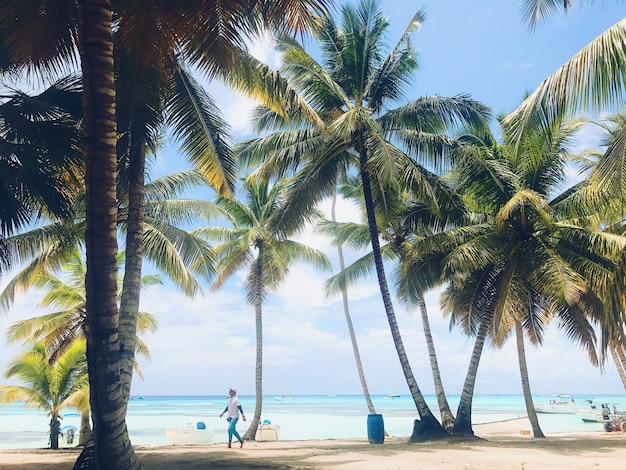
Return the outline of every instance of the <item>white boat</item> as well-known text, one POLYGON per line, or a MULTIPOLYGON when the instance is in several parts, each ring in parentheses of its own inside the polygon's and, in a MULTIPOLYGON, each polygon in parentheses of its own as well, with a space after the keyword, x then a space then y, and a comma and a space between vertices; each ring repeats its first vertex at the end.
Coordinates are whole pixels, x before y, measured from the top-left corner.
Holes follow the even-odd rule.
POLYGON ((192 423, 187 423, 179 429, 166 429, 166 435, 167 439, 170 444, 178 445, 191 444, 204 444, 213 442, 214 434, 212 430, 206 429, 203 422, 198 422, 195 427, 192 423))
POLYGON ((276 396, 274 397, 275 401, 292 401, 295 399, 292 397, 286 396, 282 395, 284 396, 276 396))
POLYGON ((594 405, 588 409, 581 409, 576 412, 576 415, 581 418, 583 422, 592 423, 620 422, 626 419, 626 412, 622 412, 618 411, 616 406, 606 403, 605 404, 601 404, 599 408, 594 405))
MULTIPOLYGON (((559 396, 555 399, 551 399, 548 403, 538 403, 534 405, 536 413, 561 414, 575 414, 580 409, 585 407, 582 404, 575 401, 573 397, 569 396, 559 396)), ((590 402, 590 399, 585 401, 590 402)))

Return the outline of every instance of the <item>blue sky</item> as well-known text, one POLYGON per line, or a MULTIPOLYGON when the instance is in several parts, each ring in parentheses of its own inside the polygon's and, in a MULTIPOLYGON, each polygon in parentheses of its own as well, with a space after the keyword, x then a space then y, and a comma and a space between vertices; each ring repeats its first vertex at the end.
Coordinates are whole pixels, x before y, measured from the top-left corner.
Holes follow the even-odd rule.
MULTIPOLYGON (((519 2, 512 0, 482 0, 474 3, 461 0, 410 2, 389 0, 383 3, 391 24, 389 44, 394 44, 417 9, 426 8, 427 20, 412 40, 420 52, 420 67, 408 99, 423 95, 467 93, 503 114, 517 107, 525 91, 532 91, 538 83, 590 41, 625 15, 619 2, 602 2, 572 11, 568 16, 551 18, 531 32, 521 21, 519 2)), ((243 273, 231 280, 221 292, 188 299, 168 285, 149 288, 143 295, 141 309, 156 314, 160 324, 159 332, 146 336, 152 355, 152 361, 141 360, 145 380, 135 379, 133 393, 139 395, 172 394, 221 394, 235 384, 243 395, 254 394, 254 313, 242 294, 243 273)), ((357 394, 361 391, 339 298, 326 298, 322 286, 327 275, 306 266, 296 266, 278 291, 270 295, 264 309, 264 393, 269 394, 357 394)), ((557 329, 550 329, 542 348, 527 347, 532 391, 539 393, 568 393, 593 394, 625 392, 612 363, 602 372, 591 366, 577 346, 564 340, 557 329)), ((391 338, 374 277, 350 291, 350 305, 368 383, 372 394, 408 393, 391 338)), ((427 301, 446 393, 458 394, 461 390, 473 342, 455 329, 450 331, 447 320, 439 314, 437 293, 431 293, 427 301)), ((515 348, 511 341, 502 350, 484 349, 475 393, 521 393, 515 348)), ((406 312, 396 303, 396 312, 409 358, 421 389, 432 394, 433 386, 419 318, 415 312, 406 312)), ((219 86, 210 87, 238 139, 250 136, 247 116, 251 103, 219 86)), ((0 318, 0 332, 17 319, 44 312, 34 307, 40 296, 34 292, 19 298, 11 314, 0 318)), ((155 176, 185 167, 174 145, 168 145, 155 167, 155 176)), ((306 231, 300 239, 329 254, 336 267, 336 257, 329 241, 306 231)), ((254 49, 257 55, 275 66, 280 58, 263 43, 254 49)), ((12 346, 0 349, 0 369, 19 350, 12 346)), ((355 220, 355 211, 348 203, 340 204, 340 219, 355 220)), ((597 134, 590 131, 580 138, 586 145, 593 144, 597 134)))

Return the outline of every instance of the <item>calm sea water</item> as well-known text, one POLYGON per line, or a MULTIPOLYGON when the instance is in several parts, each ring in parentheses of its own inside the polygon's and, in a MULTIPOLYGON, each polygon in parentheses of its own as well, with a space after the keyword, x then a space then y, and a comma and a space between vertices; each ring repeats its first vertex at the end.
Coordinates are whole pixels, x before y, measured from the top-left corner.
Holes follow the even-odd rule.
MULTIPOLYGON (((264 396, 262 420, 266 419, 280 426, 280 440, 290 440, 356 438, 367 438, 367 409, 363 396, 303 396, 283 397, 264 396)), ((215 442, 226 442, 226 420, 218 418, 226 403, 226 396, 146 396, 133 398, 128 405, 127 424, 132 442, 136 445, 167 445, 166 428, 179 428, 188 423, 204 422, 207 428, 213 430, 215 442)), ((22 403, 0 404, 0 448, 39 448, 48 446, 48 417, 40 410, 25 407, 22 403)), ((383 396, 372 396, 376 412, 383 415, 385 430, 391 436, 403 437, 411 434, 414 419, 418 416, 411 397, 388 398, 383 396)), ((522 395, 476 395, 473 401, 473 423, 481 423, 526 416, 525 407, 522 395)), ((544 432, 603 432, 601 423, 584 423, 575 415, 560 415, 540 414, 539 419, 544 432)), ((626 409, 626 395, 574 396, 583 405, 585 398, 594 398, 595 402, 615 403, 619 409, 626 409)), ((74 425, 79 427, 80 417, 72 410, 65 410, 62 426, 74 425)), ((254 396, 241 396, 241 402, 247 416, 251 418, 254 411, 254 396)), ((555 397, 549 396, 535 396, 535 403, 545 403, 555 397)), ((437 409, 435 396, 426 396, 433 413, 437 409)), ((459 396, 449 396, 450 406, 455 412, 459 396)), ((240 421, 237 426, 241 434, 246 430, 247 423, 240 421)))

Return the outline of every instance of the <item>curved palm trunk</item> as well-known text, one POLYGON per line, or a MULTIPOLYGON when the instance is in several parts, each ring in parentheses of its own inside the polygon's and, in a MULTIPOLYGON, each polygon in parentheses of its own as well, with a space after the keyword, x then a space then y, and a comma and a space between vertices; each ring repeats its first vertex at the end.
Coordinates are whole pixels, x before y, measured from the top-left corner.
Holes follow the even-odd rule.
MULTIPOLYGON (((256 432, 259 426, 262 410, 262 374, 263 352, 262 314, 262 307, 263 297, 262 293, 263 271, 259 252, 254 270, 255 282, 256 284, 254 298, 255 318, 256 340, 255 396, 255 408, 253 417, 248 428, 243 437, 244 440, 255 440, 256 432)), ((262 246, 258 251, 262 250, 262 246)))
MULTIPOLYGON (((359 350, 358 345, 349 310, 347 293, 347 289, 342 289, 342 298, 344 314, 346 321, 350 337, 358 373, 361 386, 369 413, 374 414, 376 413, 368 388, 364 373, 359 350)), ((341 244, 337 243, 337 248, 340 267, 341 272, 345 269, 345 263, 341 244)), ((336 214, 335 210, 336 206, 336 192, 333 192, 333 195, 331 209, 331 218, 333 222, 336 222, 336 214)))
POLYGON ((452 432, 454 427, 454 417, 451 411, 445 392, 442 381, 431 331, 429 321, 425 300, 423 295, 420 291, 418 294, 418 300, 425 339, 427 346, 433 378, 437 400, 441 416, 441 421, 442 425, 447 432, 452 432))
POLYGON ((625 390, 626 390, 626 356, 624 353, 624 349, 618 344, 611 347, 610 348, 612 356, 625 390))
POLYGON ((360 175, 363 186, 364 198, 372 248, 379 286, 394 343, 406 381, 420 417, 419 421, 415 420, 413 432, 410 439, 413 442, 439 437, 447 436, 448 434, 430 410, 421 392, 413 374, 402 340, 393 307, 386 279, 380 248, 370 180, 366 168, 366 156, 361 153, 361 168, 360 175))
POLYGON ((115 100, 111 0, 79 0, 78 5, 81 66, 82 71, 86 167, 86 231, 85 235, 87 272, 85 281, 87 314, 85 326, 90 387, 90 403, 93 419, 93 443, 84 448, 74 468, 121 469, 137 469, 142 468, 130 443, 125 420, 126 408, 120 382, 117 294, 117 260, 116 149, 115 100))
POLYGON ((471 419, 473 394, 478 368, 483 348, 487 333, 490 320, 489 315, 483 315, 476 338, 471 358, 457 411, 454 427, 454 434, 462 434, 473 435, 471 419))
POLYGON ((523 332, 522 325, 518 322, 515 328, 518 357, 521 379, 523 392, 527 414, 531 425, 534 437, 539 438, 545 438, 545 437, 540 427, 536 411, 533 403, 529 380, 525 351, 523 332))
POLYGON ((137 343, 137 321, 139 310, 142 271, 145 191, 144 181, 145 177, 145 143, 135 145, 131 140, 129 172, 130 177, 125 262, 125 268, 120 306, 119 330, 120 340, 120 377, 126 407, 129 400, 135 360, 135 354, 137 343))

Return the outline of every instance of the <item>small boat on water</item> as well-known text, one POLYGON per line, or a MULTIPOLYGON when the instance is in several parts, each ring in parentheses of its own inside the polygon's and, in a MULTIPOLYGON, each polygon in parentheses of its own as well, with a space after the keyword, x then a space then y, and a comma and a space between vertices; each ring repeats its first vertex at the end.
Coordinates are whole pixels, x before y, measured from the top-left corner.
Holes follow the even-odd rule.
POLYGON ((585 404, 578 402, 570 395, 560 395, 556 398, 551 400, 547 403, 537 403, 534 405, 536 413, 557 414, 576 414, 577 411, 581 409, 585 409, 593 404, 593 400, 589 399, 585 399, 585 404))
POLYGON ((616 422, 620 422, 626 419, 626 412, 620 411, 617 408, 615 404, 603 403, 599 408, 594 405, 588 409, 577 410, 576 415, 580 417, 583 422, 590 423, 596 423, 616 422))
POLYGON ((284 396, 276 396, 274 397, 275 401, 292 401, 295 399, 292 397, 286 396, 282 395, 284 396))
POLYGON ((167 439, 170 444, 178 445, 191 444, 204 444, 213 442, 214 434, 212 430, 206 429, 204 422, 200 421, 195 426, 191 423, 187 423, 179 429, 166 429, 166 435, 167 439))

